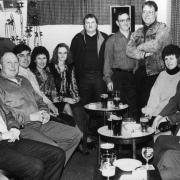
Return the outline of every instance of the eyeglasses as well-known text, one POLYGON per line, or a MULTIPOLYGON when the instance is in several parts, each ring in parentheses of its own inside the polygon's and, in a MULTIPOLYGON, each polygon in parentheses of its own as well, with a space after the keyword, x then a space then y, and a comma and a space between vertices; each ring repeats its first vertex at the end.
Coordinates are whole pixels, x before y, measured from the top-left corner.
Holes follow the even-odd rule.
POLYGON ((117 20, 122 23, 126 22, 130 22, 131 19, 129 18, 125 19, 117 20))
POLYGON ((153 11, 143 11, 142 14, 150 15, 154 15, 155 12, 153 11))

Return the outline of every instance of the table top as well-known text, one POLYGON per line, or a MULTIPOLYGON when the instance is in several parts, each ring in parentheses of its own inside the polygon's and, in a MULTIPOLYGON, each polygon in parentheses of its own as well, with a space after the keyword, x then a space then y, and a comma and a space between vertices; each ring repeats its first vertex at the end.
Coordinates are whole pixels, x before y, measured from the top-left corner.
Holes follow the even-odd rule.
MULTIPOLYGON (((153 170, 147 171, 147 180, 162 180, 162 179, 159 172, 157 168, 154 169, 156 170, 153 170)), ((124 179, 120 177, 124 174, 129 174, 132 172, 126 172, 122 171, 117 168, 116 167, 116 172, 115 176, 114 176, 110 178, 109 179, 111 180, 119 180, 124 179)), ((93 180, 105 180, 109 178, 106 177, 104 177, 101 175, 101 171, 97 168, 94 173, 93 180)))
POLYGON ((130 133, 126 133, 126 130, 124 134, 123 133, 123 126, 122 129, 122 134, 124 135, 118 136, 113 136, 113 131, 108 129, 108 126, 104 126, 98 129, 98 134, 103 136, 108 137, 120 139, 133 139, 140 138, 153 135, 155 132, 153 128, 152 127, 148 127, 147 132, 141 132, 141 130, 130 133))
POLYGON ((129 107, 128 106, 127 104, 121 105, 118 107, 112 107, 102 108, 101 102, 96 102, 94 103, 90 103, 84 106, 85 108, 85 109, 97 111, 102 111, 106 112, 111 111, 118 111, 123 110, 129 107))

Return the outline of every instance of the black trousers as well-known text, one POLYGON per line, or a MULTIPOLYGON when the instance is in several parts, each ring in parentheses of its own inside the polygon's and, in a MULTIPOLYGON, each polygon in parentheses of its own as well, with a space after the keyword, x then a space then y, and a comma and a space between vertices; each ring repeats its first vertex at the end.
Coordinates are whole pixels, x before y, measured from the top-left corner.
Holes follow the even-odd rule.
POLYGON ((11 174, 14 177, 18 179, 27 180, 56 180, 60 179, 63 167, 64 167, 65 159, 65 155, 64 151, 59 148, 46 144, 39 142, 34 141, 25 139, 17 141, 13 142, 15 143, 10 143, 6 141, 1 141, 0 144, 0 169, 4 170, 11 174))
POLYGON ((141 109, 145 106, 146 106, 148 101, 151 89, 154 84, 154 83, 156 80, 158 75, 148 76, 147 76, 145 67, 143 66, 141 67, 139 67, 139 68, 135 73, 136 92, 137 96, 137 105, 139 117, 141 114, 141 109))
POLYGON ((91 102, 95 102, 100 101, 100 96, 105 90, 105 82, 103 81, 102 74, 99 72, 91 72, 84 74, 84 75, 79 81, 79 85, 78 85, 80 96, 80 100, 82 105, 83 105, 87 104, 91 102))
POLYGON ((137 106, 136 99, 137 101, 136 92, 135 79, 133 73, 133 72, 124 71, 115 69, 114 71, 113 69, 113 74, 112 79, 114 87, 114 90, 120 90, 120 96, 121 100, 124 104, 128 104, 129 106, 128 116, 134 117, 137 118, 137 106))

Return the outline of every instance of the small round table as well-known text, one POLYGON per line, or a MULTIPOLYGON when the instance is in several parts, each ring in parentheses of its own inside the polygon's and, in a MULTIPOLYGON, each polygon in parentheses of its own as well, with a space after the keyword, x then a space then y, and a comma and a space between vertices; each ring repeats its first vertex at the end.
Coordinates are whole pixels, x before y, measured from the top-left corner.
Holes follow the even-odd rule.
POLYGON ((115 144, 122 144, 120 145, 127 144, 132 144, 132 148, 133 156, 134 160, 136 157, 136 144, 139 143, 145 142, 153 137, 153 136, 155 132, 153 128, 149 127, 148 126, 147 132, 140 132, 142 131, 132 133, 131 135, 119 136, 113 136, 113 131, 108 129, 108 127, 106 126, 104 126, 98 129, 99 139, 99 156, 100 154, 100 145, 102 140, 103 140, 114 143, 115 144))
POLYGON ((88 110, 95 111, 104 112, 104 116, 103 121, 104 119, 104 126, 106 123, 106 117, 105 119, 106 115, 106 111, 107 112, 122 111, 128 108, 128 105, 126 104, 122 105, 118 107, 112 107, 102 108, 101 102, 97 102, 93 103, 90 103, 84 106, 84 108, 88 110))

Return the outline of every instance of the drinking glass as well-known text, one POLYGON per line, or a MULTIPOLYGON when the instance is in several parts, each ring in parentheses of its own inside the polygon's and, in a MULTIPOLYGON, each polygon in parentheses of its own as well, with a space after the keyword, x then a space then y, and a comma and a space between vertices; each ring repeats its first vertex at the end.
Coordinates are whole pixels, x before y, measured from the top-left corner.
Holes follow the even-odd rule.
POLYGON ((116 90, 113 92, 113 101, 116 108, 120 107, 119 106, 120 100, 120 91, 116 90))
POLYGON ((146 169, 148 170, 149 169, 149 165, 148 162, 153 156, 153 148, 149 147, 143 147, 142 150, 142 156, 146 161, 146 169))

